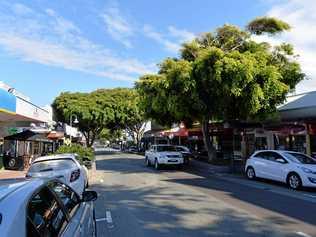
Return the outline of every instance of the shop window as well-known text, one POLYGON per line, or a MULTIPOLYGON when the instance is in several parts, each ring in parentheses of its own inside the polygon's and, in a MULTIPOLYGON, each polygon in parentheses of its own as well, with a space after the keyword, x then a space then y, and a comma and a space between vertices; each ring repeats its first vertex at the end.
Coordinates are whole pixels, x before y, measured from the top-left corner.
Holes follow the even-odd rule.
POLYGON ((263 150, 267 149, 267 138, 265 137, 256 137, 255 142, 255 149, 258 150, 263 150))

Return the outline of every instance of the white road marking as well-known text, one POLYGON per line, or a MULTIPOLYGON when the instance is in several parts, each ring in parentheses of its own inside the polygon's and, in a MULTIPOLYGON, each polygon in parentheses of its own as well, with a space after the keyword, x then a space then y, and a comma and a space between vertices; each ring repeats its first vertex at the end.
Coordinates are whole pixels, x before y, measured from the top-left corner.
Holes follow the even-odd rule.
POLYGON ((113 221, 111 216, 111 212, 110 211, 106 211, 106 219, 109 224, 112 224, 113 221))
POLYGON ((296 232, 297 235, 304 237, 311 237, 311 236, 303 232, 296 232))
POLYGON ((108 219, 104 218, 100 218, 96 219, 96 222, 106 221, 108 219))

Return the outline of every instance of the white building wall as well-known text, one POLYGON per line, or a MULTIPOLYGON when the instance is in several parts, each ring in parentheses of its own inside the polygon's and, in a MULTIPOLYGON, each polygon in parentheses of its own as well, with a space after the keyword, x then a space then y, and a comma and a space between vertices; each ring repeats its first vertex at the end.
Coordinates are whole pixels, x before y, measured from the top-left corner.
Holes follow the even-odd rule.
POLYGON ((50 118, 51 114, 50 115, 49 111, 43 109, 19 97, 17 97, 16 104, 16 114, 21 115, 28 118, 33 119, 38 121, 47 123, 48 122, 52 120, 52 118, 50 118))

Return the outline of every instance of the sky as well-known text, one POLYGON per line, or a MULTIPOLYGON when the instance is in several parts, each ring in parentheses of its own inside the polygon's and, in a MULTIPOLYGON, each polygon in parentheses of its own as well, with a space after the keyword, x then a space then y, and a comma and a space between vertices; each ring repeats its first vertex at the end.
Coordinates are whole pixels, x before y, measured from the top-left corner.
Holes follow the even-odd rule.
POLYGON ((275 38, 260 37, 256 40, 262 40, 277 44, 284 41, 292 43, 299 55, 299 60, 308 79, 298 85, 297 92, 316 90, 316 61, 314 57, 316 53, 316 1, 311 0, 171 0, 150 1, 146 0, 52 0, 0 0, 0 81, 3 81, 29 97, 36 104, 44 106, 51 103, 62 91, 80 91, 87 92, 100 88, 133 87, 135 81, 143 74, 156 72, 158 63, 166 57, 173 57, 178 55, 179 48, 183 42, 187 41, 204 32, 214 31, 218 27, 226 23, 243 27, 251 20, 258 16, 276 16, 292 25, 292 30, 275 38))

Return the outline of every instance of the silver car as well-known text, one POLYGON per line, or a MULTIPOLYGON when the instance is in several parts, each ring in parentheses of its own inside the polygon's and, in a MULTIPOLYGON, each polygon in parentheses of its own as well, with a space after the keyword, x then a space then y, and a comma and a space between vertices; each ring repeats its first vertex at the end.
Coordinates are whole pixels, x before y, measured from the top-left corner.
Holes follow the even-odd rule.
POLYGON ((1 237, 14 237, 25 236, 29 237, 54 236, 72 237, 75 236, 96 236, 96 228, 94 212, 94 206, 93 201, 97 200, 97 193, 94 191, 87 191, 83 192, 82 198, 68 186, 56 180, 35 179, 26 180, 14 180, 0 181, 0 233, 1 237))

